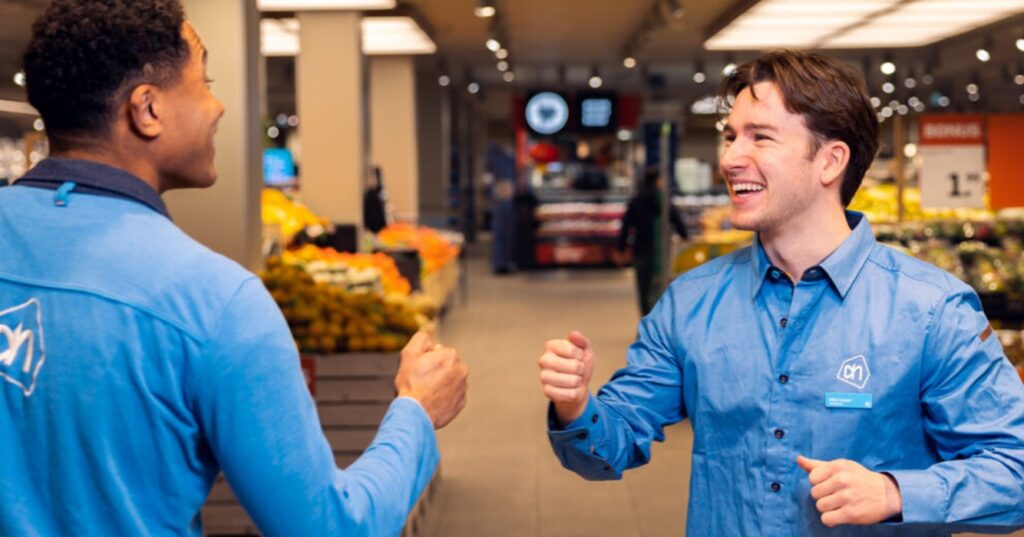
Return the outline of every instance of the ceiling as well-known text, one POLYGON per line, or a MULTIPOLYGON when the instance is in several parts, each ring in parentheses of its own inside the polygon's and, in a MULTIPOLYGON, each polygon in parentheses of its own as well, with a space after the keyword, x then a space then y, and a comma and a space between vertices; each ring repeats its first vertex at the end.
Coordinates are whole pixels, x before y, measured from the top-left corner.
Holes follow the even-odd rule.
MULTIPOLYGON (((703 50, 703 40, 754 4, 757 0, 681 0, 686 14, 676 19, 663 10, 653 25, 651 13, 663 0, 497 0, 498 17, 480 20, 473 12, 478 0, 399 0, 399 9, 414 14, 437 44, 439 53, 417 59, 418 69, 431 76, 448 73, 455 84, 463 84, 472 78, 493 94, 539 86, 583 87, 596 68, 605 81, 605 87, 692 97, 710 92, 722 66, 729 61, 741 61, 755 55, 751 52, 712 52, 703 50), (504 38, 515 79, 513 83, 503 82, 493 53, 485 48, 491 23, 504 38), (646 38, 633 48, 640 65, 634 70, 622 66, 623 52, 640 33, 646 38), (698 66, 706 69, 709 79, 704 85, 694 84, 692 77, 698 66)), ((954 103, 969 107, 963 87, 973 79, 980 83, 985 99, 978 104, 994 110, 1019 111, 1021 87, 1013 85, 1012 74, 1024 68, 1024 54, 1012 46, 1024 26, 1024 0, 1021 9, 1017 15, 930 46, 910 49, 837 51, 833 54, 864 68, 874 93, 889 101, 879 88, 885 78, 876 68, 883 57, 891 56, 899 67, 895 98, 905 98, 908 91, 898 82, 907 76, 920 76, 927 68, 935 77, 935 88, 950 93, 954 103), (982 64, 974 59, 974 50, 986 38, 993 39, 992 61, 982 64)), ((24 100, 23 91, 12 82, 33 20, 49 0, 0 0, 0 99, 24 100)))

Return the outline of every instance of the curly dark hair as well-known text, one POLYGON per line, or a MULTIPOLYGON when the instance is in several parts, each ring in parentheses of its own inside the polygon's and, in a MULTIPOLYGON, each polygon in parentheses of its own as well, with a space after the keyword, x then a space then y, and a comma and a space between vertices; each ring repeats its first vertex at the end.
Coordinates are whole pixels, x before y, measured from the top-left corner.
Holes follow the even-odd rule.
POLYGON ((28 100, 41 114, 54 149, 66 149, 72 137, 108 135, 117 103, 133 88, 145 82, 163 87, 177 83, 191 51, 181 32, 185 17, 180 0, 55 0, 33 24, 31 39, 23 58, 28 100))
POLYGON ((865 80, 860 72, 837 60, 819 53, 785 50, 774 50, 766 53, 739 67, 723 81, 719 91, 721 103, 735 97, 744 89, 762 81, 774 82, 781 92, 787 109, 792 113, 801 114, 814 137, 810 155, 815 154, 824 142, 838 139, 848 145, 851 153, 841 185, 841 200, 844 206, 848 206, 862 182, 864 176, 878 150, 879 123, 867 93, 865 80))

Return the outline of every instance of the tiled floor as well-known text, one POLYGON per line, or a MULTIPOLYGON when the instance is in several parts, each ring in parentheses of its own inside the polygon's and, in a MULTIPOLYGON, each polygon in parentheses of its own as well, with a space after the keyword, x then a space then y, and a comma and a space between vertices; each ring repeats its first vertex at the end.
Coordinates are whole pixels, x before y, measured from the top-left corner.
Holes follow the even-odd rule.
POLYGON ((443 327, 444 343, 457 348, 471 368, 469 403, 461 416, 438 434, 443 456, 443 483, 423 534, 427 537, 676 537, 684 535, 692 435, 687 422, 667 430, 667 442, 655 445, 650 465, 628 472, 620 482, 587 482, 561 467, 551 451, 545 433, 546 402, 540 390, 536 362, 547 339, 563 337, 574 328, 589 336, 597 351, 593 388, 606 381, 614 370, 624 364, 625 351, 633 339, 638 316, 630 271, 558 271, 500 277, 492 276, 483 261, 471 260, 467 305, 455 304, 443 327))

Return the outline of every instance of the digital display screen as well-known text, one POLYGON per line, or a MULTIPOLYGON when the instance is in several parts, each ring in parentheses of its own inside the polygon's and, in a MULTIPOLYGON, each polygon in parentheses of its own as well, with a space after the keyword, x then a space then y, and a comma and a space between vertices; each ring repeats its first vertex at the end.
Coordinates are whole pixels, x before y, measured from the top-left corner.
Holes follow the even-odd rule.
POLYGON ((577 97, 579 125, 581 131, 614 131, 618 128, 617 115, 617 95, 613 93, 603 93, 590 92, 581 94, 577 97))
POLYGON ((264 185, 271 186, 287 185, 295 182, 296 178, 296 170, 293 157, 289 149, 283 148, 268 148, 264 150, 263 159, 263 169, 264 185))

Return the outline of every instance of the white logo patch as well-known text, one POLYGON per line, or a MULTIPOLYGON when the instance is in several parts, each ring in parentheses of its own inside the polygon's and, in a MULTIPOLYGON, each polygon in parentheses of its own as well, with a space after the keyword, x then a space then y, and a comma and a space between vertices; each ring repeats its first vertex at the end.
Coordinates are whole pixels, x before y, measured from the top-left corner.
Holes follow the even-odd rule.
POLYGON ((859 389, 863 389, 866 385, 871 375, 866 359, 863 355, 858 355, 842 362, 836 378, 859 389))
POLYGON ((19 387, 27 398, 34 391, 39 372, 45 361, 45 351, 41 310, 38 300, 32 299, 20 305, 0 311, 0 378, 19 387))

